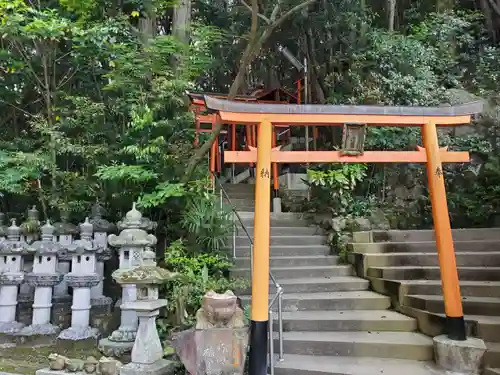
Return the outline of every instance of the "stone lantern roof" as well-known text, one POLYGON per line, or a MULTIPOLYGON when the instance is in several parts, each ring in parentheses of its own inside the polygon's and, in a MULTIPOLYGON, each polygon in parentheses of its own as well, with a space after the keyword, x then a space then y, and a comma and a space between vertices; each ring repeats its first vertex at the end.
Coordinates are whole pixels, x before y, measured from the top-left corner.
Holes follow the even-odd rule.
POLYGON ((55 227, 51 225, 50 221, 47 220, 46 224, 41 227, 42 236, 41 240, 35 241, 28 247, 28 251, 36 253, 40 255, 62 254, 66 251, 63 246, 57 242, 53 241, 53 237, 55 232, 55 227))
POLYGON ((106 210, 100 204, 96 203, 91 210, 91 217, 90 222, 93 226, 94 232, 100 232, 111 233, 116 231, 116 225, 110 222, 103 217, 106 215, 106 210))
POLYGON ((10 227, 6 228, 6 233, 7 239, 0 241, 0 254, 13 254, 26 253, 28 246, 26 242, 20 239, 21 232, 21 228, 16 225, 16 221, 14 218, 10 227))
POLYGON ((69 213, 65 211, 61 212, 61 221, 54 224, 55 230, 55 235, 75 235, 79 233, 77 226, 69 222, 69 213))
POLYGON ((152 221, 148 218, 144 218, 140 212, 136 208, 136 204, 134 201, 132 209, 128 212, 123 220, 119 221, 117 226, 119 230, 132 229, 141 229, 147 231, 151 231, 157 228, 157 223, 152 221))
POLYGON ((66 246, 68 253, 78 254, 82 254, 88 252, 97 252, 100 248, 94 245, 92 238, 93 230, 93 226, 90 222, 88 216, 84 223, 79 224, 81 238, 72 242, 72 243, 66 246))
POLYGON ((118 247, 147 247, 155 245, 157 242, 157 238, 153 235, 146 232, 145 228, 151 227, 152 223, 149 219, 144 219, 141 213, 136 209, 135 202, 132 208, 126 215, 124 219, 118 223, 118 228, 122 230, 118 236, 113 234, 108 236, 108 241, 111 246, 118 247))

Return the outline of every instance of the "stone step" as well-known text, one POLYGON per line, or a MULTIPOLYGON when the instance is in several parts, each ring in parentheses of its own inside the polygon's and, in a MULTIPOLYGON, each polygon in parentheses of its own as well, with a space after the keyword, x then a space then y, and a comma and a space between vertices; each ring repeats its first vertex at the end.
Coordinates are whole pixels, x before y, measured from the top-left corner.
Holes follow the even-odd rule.
MULTIPOLYGON (((317 235, 302 236, 298 235, 299 236, 274 236, 270 237, 270 246, 283 246, 316 245, 323 245, 327 242, 325 236, 317 235)), ((249 245, 251 240, 245 235, 243 236, 236 236, 236 245, 237 247, 249 245)))
MULTIPOLYGON (((369 287, 369 281, 357 277, 349 276, 345 276, 343 277, 334 277, 312 278, 303 278, 281 279, 278 281, 286 293, 305 293, 328 292, 359 291, 367 290, 369 287)), ((274 292, 276 288, 272 284, 270 290, 274 292)))
MULTIPOLYGON (((372 290, 384 294, 396 296, 403 294, 442 295, 442 291, 441 280, 391 280, 374 278, 370 278, 372 290)), ((500 298, 500 282, 496 281, 460 281, 460 290, 462 296, 493 297, 500 298)))
MULTIPOLYGON (((500 281, 460 281, 460 287, 461 295, 466 297, 470 296, 481 297, 493 297, 500 298, 500 281)), ((442 295, 442 286, 440 280, 415 280, 413 281, 403 281, 403 284, 407 286, 408 294, 427 295, 442 295)))
MULTIPOLYGON (((500 298, 486 297, 463 297, 462 302, 464 314, 477 315, 487 315, 496 316, 500 315, 500 298)), ((444 313, 444 306, 443 297, 439 295, 407 295, 404 300, 404 305, 405 305, 419 309, 437 313, 444 313)))
POLYGON ((500 343, 498 343, 486 342, 487 350, 484 360, 486 366, 494 368, 500 368, 500 343))
MULTIPOLYGON (((331 251, 329 246, 323 245, 311 245, 313 246, 306 245, 300 246, 290 245, 285 246, 270 246, 270 254, 272 257, 287 256, 318 256, 322 255, 324 256, 329 255, 331 251)), ((248 245, 243 245, 236 248, 236 257, 249 257, 251 251, 250 244, 246 244, 248 245)))
MULTIPOLYGON (((464 315, 468 335, 472 337, 478 337, 482 339, 486 342, 500 342, 500 316, 472 315, 464 315)), ((431 337, 445 334, 446 318, 444 313, 437 313, 406 306, 401 306, 401 312, 418 320, 419 331, 431 337)))
MULTIPOLYGON (((339 256, 287 256, 285 257, 270 257, 270 264, 271 268, 278 267, 284 267, 307 266, 318 266, 337 265, 339 262, 339 256)), ((250 267, 251 260, 248 256, 244 258, 238 258, 234 259, 235 263, 235 267, 240 268, 246 268, 250 267)))
MULTIPOLYGON (((294 267, 277 267, 271 268, 271 272, 277 280, 294 277, 299 278, 316 277, 314 278, 343 276, 351 276, 353 272, 352 267, 348 265, 338 265, 334 266, 316 266, 294 267)), ((238 269, 234 268, 231 272, 234 277, 250 278, 250 268, 238 269)))
MULTIPOLYGON (((422 334, 413 332, 389 332, 367 331, 327 332, 313 332, 298 331, 294 332, 284 332, 283 337, 284 354, 302 354, 321 356, 337 356, 370 357, 402 359, 424 361, 433 359, 433 344, 432 339, 422 334)), ((275 335, 275 350, 278 350, 278 345, 277 335, 275 335)))
MULTIPOLYGON (((283 326, 285 331, 402 331, 409 332, 417 330, 417 321, 400 313, 386 310, 346 310, 342 311, 305 311, 283 312, 283 326)), ((278 319, 277 314, 273 314, 277 324, 278 319)))
MULTIPOLYGON (((364 266, 369 267, 398 266, 439 266, 438 256, 437 253, 414 253, 410 254, 406 253, 394 253, 390 254, 355 254, 354 257, 357 258, 362 257, 364 266)), ((455 254, 457 266, 482 267, 500 267, 500 252, 464 252, 455 254)))
MULTIPOLYGON (((433 362, 380 358, 361 357, 327 356, 297 355, 292 355, 288 354, 284 362, 277 362, 275 366, 275 374, 278 375, 399 375, 403 374, 410 375, 445 375, 444 371, 438 370, 433 362)), ((488 375, 500 375, 500 372, 496 373, 491 373, 488 375)))
MULTIPOLYGON (((424 267, 412 266, 399 266, 397 267, 369 267, 367 273, 369 277, 386 279, 401 280, 415 280, 419 279, 430 280, 440 280, 440 271, 439 267, 434 267, 428 266, 424 267)), ((466 267, 460 266, 458 270, 460 280, 481 281, 500 281, 500 267, 466 267)))
MULTIPOLYGON (((271 236, 304 236, 319 235, 323 235, 321 228, 311 226, 311 227, 306 226, 298 227, 280 227, 274 226, 276 227, 271 227, 271 236)), ((245 228, 253 240, 254 232, 253 222, 251 227, 245 227, 245 228)), ((241 227, 237 227, 236 230, 237 235, 242 236, 246 235, 241 227)))
POLYGON ((243 206, 250 206, 254 207, 255 206, 255 202, 254 197, 236 197, 230 198, 230 203, 226 198, 225 202, 223 199, 223 203, 226 207, 231 208, 231 206, 236 206, 234 207, 243 206))
MULTIPOLYGON (((337 292, 315 293, 285 293, 283 295, 283 311, 303 311, 360 310, 384 310, 390 308, 390 298, 370 291, 357 291, 337 292)), ((251 296, 241 296, 243 304, 248 304, 251 300, 251 296)), ((277 311, 276 303, 272 310, 277 311)), ((275 296, 270 295, 270 299, 275 296)))
MULTIPOLYGON (((434 241, 435 239, 434 230, 397 230, 381 231, 377 230, 373 232, 374 241, 388 241, 403 242, 426 241, 434 241)), ((498 240, 500 241, 500 230, 497 228, 467 228, 463 229, 453 229, 452 233, 454 241, 498 240)))
MULTIPOLYGON (((369 254, 373 253, 377 254, 392 253, 430 253, 437 254, 437 249, 434 241, 426 241, 424 242, 385 242, 363 243, 353 243, 349 244, 351 251, 357 253, 369 254)), ((454 241, 454 248, 456 253, 463 252, 481 252, 496 251, 500 253, 500 240, 478 240, 474 241, 454 241)))
MULTIPOLYGON (((369 281, 357 277, 349 276, 343 277, 334 277, 312 278, 280 279, 278 282, 286 293, 309 293, 332 292, 355 291, 361 291, 368 290, 370 285, 369 281)), ((238 291, 240 295, 251 295, 251 286, 247 289, 238 291)), ((276 292, 276 288, 273 282, 271 280, 269 290, 274 295, 276 292)))

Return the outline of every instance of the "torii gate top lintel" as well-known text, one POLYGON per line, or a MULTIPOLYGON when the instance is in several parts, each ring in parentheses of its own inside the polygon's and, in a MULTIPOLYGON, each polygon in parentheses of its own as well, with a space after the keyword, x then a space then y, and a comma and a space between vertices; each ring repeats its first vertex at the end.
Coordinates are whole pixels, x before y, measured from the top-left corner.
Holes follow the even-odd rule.
POLYGON ((484 104, 481 100, 455 106, 437 107, 402 106, 354 105, 320 105, 310 104, 306 105, 288 104, 258 104, 220 99, 208 95, 204 95, 205 106, 209 112, 218 113, 221 121, 227 123, 254 124, 264 121, 270 121, 274 125, 287 124, 314 125, 341 125, 345 123, 364 123, 368 125, 405 126, 421 126, 428 122, 433 122, 438 125, 459 125, 471 123, 472 115, 482 112, 484 104))

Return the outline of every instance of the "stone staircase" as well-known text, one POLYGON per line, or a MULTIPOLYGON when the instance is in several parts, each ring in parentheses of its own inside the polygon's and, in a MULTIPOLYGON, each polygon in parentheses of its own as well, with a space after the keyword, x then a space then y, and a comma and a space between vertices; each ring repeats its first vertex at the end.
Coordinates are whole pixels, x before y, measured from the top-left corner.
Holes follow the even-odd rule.
MULTIPOLYGON (((390 310, 391 298, 369 290, 369 281, 356 277, 352 266, 339 264, 338 257, 330 255, 330 249, 325 243, 325 237, 316 228, 308 226, 306 221, 299 219, 293 214, 271 214, 271 271, 284 289, 283 304, 284 350, 285 360, 276 363, 275 374, 280 375, 371 375, 375 374, 398 375, 405 373, 413 375, 442 374, 433 366, 433 343, 430 337, 416 332, 418 320, 390 310)), ((250 278, 249 239, 239 231, 236 240, 236 263, 232 275, 250 278)), ((240 213, 248 230, 253 237, 253 211, 240 213)), ((231 198, 242 197, 244 188, 234 186, 230 192, 231 198)), ((242 297, 243 303, 251 302, 250 292, 242 297)), ((275 294, 274 285, 270 284, 270 298, 275 294)), ((275 335, 275 351, 279 350, 278 339, 275 335)), ((277 313, 272 317, 277 328, 277 313)))
MULTIPOLYGON (((353 253, 351 259, 358 275, 371 281, 374 290, 390 297, 393 305, 397 310, 416 319, 420 331, 432 337, 443 333, 445 320, 437 253, 433 231, 377 231, 356 233, 351 245, 353 253)), ((469 335, 482 338, 486 343, 488 350, 485 357, 486 375, 500 374, 500 229, 461 229, 453 231, 455 248, 464 310, 469 335)))

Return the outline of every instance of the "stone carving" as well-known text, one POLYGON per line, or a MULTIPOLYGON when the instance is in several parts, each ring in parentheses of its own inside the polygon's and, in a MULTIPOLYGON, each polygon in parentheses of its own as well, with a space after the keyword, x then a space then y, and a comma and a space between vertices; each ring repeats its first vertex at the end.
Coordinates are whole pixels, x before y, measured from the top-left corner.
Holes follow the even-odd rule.
POLYGON ((238 305, 238 300, 232 291, 227 291, 222 295, 209 290, 204 297, 202 306, 197 313, 196 329, 184 331, 175 335, 173 342, 177 354, 190 375, 202 374, 243 374, 246 351, 248 344, 248 329, 245 325, 243 310, 238 305))
POLYGON ((51 370, 55 370, 59 371, 64 369, 66 365, 66 361, 69 359, 66 357, 55 353, 51 353, 48 357, 49 361, 49 367, 51 370))
POLYGON ((91 356, 87 357, 85 360, 65 357, 56 353, 53 353, 48 356, 49 362, 49 369, 38 370, 36 374, 51 374, 50 370, 55 371, 71 373, 80 372, 84 372, 88 374, 109 375, 119 375, 122 364, 120 361, 112 358, 103 357, 98 361, 95 357, 91 356))
POLYGON ((84 366, 84 370, 87 374, 91 374, 95 372, 97 372, 97 370, 99 362, 95 357, 91 356, 89 356, 85 361, 84 366))
POLYGON ((232 291, 227 290, 224 294, 219 294, 212 291, 207 292, 203 298, 203 306, 197 311, 196 318, 196 329, 200 330, 218 328, 241 328, 245 326, 244 311, 237 305, 237 298, 232 291))

